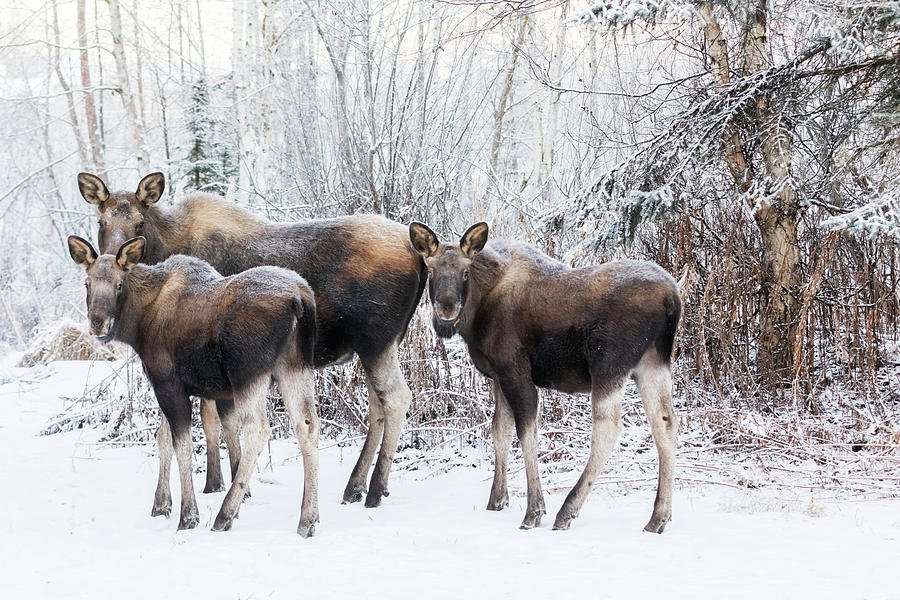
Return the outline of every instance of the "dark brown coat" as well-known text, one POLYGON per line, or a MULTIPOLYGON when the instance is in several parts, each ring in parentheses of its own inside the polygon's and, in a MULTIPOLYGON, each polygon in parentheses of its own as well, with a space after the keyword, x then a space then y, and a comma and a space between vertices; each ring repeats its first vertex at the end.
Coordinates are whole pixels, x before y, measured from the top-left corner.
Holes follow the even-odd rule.
MULTIPOLYGON (((190 394, 212 399, 235 398, 240 413, 248 416, 245 432, 248 448, 213 527, 218 530, 228 529, 234 519, 260 451, 269 438, 265 404, 266 392, 272 380, 278 381, 290 412, 304 414, 305 423, 295 423, 302 446, 309 433, 318 434, 318 425, 311 427, 309 412, 315 415, 312 366, 316 332, 316 309, 312 288, 295 272, 275 267, 259 267, 225 278, 204 261, 179 254, 153 266, 138 264, 145 246, 142 236, 126 242, 115 254, 98 255, 86 240, 70 235, 69 246, 73 260, 86 269, 87 308, 92 332, 104 339, 125 342, 137 351, 174 437, 182 479, 182 504, 179 528, 191 528, 197 524, 197 510, 191 482, 190 394)), ((309 536, 318 517, 317 503, 304 503, 303 534, 309 536)), ((317 444, 316 438, 305 442, 317 444)))
POLYGON ((410 225, 410 239, 423 256, 430 274, 429 292, 434 308, 434 323, 437 333, 446 337, 459 333, 466 343, 475 367, 494 382, 497 405, 493 427, 497 465, 489 509, 499 510, 507 504, 505 465, 511 436, 509 425, 514 424, 525 453, 528 482, 528 509, 522 527, 537 526, 545 509, 537 473, 536 440, 537 386, 568 392, 591 392, 595 419, 591 460, 556 517, 556 528, 567 528, 582 505, 588 491, 617 438, 620 425, 621 386, 629 376, 637 381, 660 452, 660 483, 656 507, 647 529, 661 532, 670 515, 676 417, 672 408, 670 361, 682 304, 674 280, 656 264, 634 261, 618 261, 574 270, 524 243, 506 240, 487 241, 488 225, 481 223, 470 228, 457 245, 441 244, 435 234, 423 224, 410 225))
POLYGON ((227 276, 260 265, 277 265, 300 273, 316 293, 318 337, 314 355, 316 367, 339 363, 359 354, 370 384, 369 434, 343 495, 345 503, 360 500, 366 490, 365 479, 378 445, 382 444, 366 497, 366 506, 377 506, 387 491, 389 470, 412 395, 400 372, 396 349, 405 332, 422 294, 426 279, 422 260, 410 245, 406 227, 375 215, 359 215, 289 224, 268 222, 216 196, 200 193, 189 195, 169 211, 156 205, 166 185, 161 172, 145 176, 134 193, 110 193, 101 179, 85 173, 79 174, 79 187, 85 199, 96 206, 100 215, 99 241, 102 252, 132 236, 141 235, 147 239, 146 261, 151 264, 177 253, 199 257, 227 276))

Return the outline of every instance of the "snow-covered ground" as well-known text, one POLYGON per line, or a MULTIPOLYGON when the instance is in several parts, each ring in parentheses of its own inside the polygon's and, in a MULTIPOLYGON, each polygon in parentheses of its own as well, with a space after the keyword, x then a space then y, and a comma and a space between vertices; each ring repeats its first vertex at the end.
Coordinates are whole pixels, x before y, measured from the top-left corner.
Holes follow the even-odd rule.
MULTIPOLYGON (((3 598, 297 598, 571 598, 578 594, 588 598, 900 598, 900 501, 832 503, 818 500, 807 492, 780 498, 772 491, 677 485, 673 521, 662 536, 641 532, 652 506, 652 492, 597 488, 569 532, 551 532, 552 519, 566 492, 547 494, 548 514, 541 529, 518 531, 524 508, 524 476, 520 469, 511 476, 511 508, 498 514, 484 511, 490 485, 490 467, 458 468, 430 478, 423 471, 393 472, 390 496, 379 509, 340 505, 341 491, 356 458, 356 449, 331 447, 322 452, 320 489, 321 521, 315 538, 304 540, 294 533, 299 515, 302 467, 293 443, 273 440, 252 483, 253 494, 230 533, 214 533, 208 530, 224 494, 200 495, 201 528, 176 533, 178 485, 173 468, 174 516, 170 519, 149 517, 157 469, 156 457, 139 447, 118 448, 93 444, 97 434, 91 429, 38 437, 45 422, 64 407, 61 397, 85 386, 86 363, 53 363, 30 378, 24 370, 4 370, 17 376, 0 378, 0 471, 6 489, 0 496, 0 586, 3 598)), ((90 377, 100 378, 108 367, 96 362, 90 377)), ((195 487, 202 489, 204 474, 195 475, 195 487)))

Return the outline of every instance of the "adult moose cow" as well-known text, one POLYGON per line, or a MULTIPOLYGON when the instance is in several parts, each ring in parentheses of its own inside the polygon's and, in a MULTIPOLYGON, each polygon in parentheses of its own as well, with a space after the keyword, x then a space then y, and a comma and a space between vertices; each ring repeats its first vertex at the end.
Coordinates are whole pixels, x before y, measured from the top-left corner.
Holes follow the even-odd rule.
POLYGON ((496 405, 492 425, 496 469, 487 510, 500 510, 508 505, 506 474, 513 423, 522 447, 527 478, 527 508, 522 528, 538 527, 545 509, 538 472, 537 435, 538 386, 570 393, 592 392, 593 425, 590 456, 584 471, 557 514, 553 529, 567 529, 579 511, 621 432, 621 391, 628 376, 635 380, 656 442, 660 464, 658 488, 652 516, 644 530, 661 533, 671 516, 671 509, 677 417, 673 408, 670 360, 681 309, 679 293, 672 277, 652 262, 618 261, 575 270, 520 242, 501 240, 488 241, 488 225, 480 222, 465 232, 457 246, 440 243, 434 232, 420 222, 409 225, 410 240, 424 258, 429 274, 429 293, 433 306, 433 324, 440 337, 463 336, 476 369, 492 380, 496 405))
MULTIPOLYGON (((400 371, 397 349, 423 292, 426 278, 422 259, 411 246, 406 227, 375 215, 359 215, 289 224, 271 223, 214 195, 194 192, 168 211, 156 205, 166 187, 163 173, 152 173, 141 180, 135 192, 110 193, 100 177, 81 172, 77 178, 82 197, 99 210, 99 243, 102 254, 113 251, 126 240, 139 235, 147 239, 144 261, 151 265, 177 253, 201 258, 225 276, 257 266, 272 265, 294 270, 306 279, 316 294, 317 314, 317 341, 314 355, 316 368, 339 363, 358 355, 365 371, 369 396, 369 428, 363 447, 344 492, 343 502, 358 502, 366 491, 365 506, 375 508, 388 493, 388 476, 412 394, 400 371), (367 491, 365 479, 380 442, 380 451, 367 491)), ((216 452, 214 468, 219 468, 217 451, 218 428, 205 427, 209 446, 216 452)), ((227 439, 238 437, 227 429, 236 425, 234 419, 222 419, 227 439)))

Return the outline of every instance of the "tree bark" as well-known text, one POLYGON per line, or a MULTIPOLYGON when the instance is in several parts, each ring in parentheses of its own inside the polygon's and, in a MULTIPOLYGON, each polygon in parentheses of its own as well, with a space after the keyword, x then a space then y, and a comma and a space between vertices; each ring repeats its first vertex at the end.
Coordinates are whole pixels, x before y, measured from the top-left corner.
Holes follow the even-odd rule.
POLYGON ((526 13, 519 18, 518 31, 511 51, 510 62, 505 74, 497 108, 494 113, 494 130, 491 147, 489 161, 491 175, 499 179, 496 173, 499 159, 499 155, 502 139, 503 126, 513 86, 515 71, 519 55, 524 42, 527 30, 529 17, 526 13))
POLYGON ((131 126, 133 143, 137 161, 138 170, 142 172, 149 166, 149 156, 145 144, 142 124, 138 114, 134 95, 130 85, 124 48, 121 15, 119 0, 109 0, 110 23, 113 45, 113 54, 117 69, 120 92, 127 117, 131 126))
POLYGON ((79 159, 82 165, 88 164, 87 154, 79 123, 78 117, 71 87, 63 75, 61 68, 60 45, 60 32, 57 5, 57 0, 52 0, 53 31, 55 46, 53 50, 52 57, 55 72, 60 85, 65 95, 70 120, 77 147, 79 159))
MULTIPOLYGON (((558 117, 561 92, 550 90, 546 108, 544 112, 546 120, 542 128, 541 151, 541 159, 538 172, 539 176, 538 184, 542 191, 542 195, 545 205, 550 202, 550 186, 549 181, 553 174, 555 139, 558 127, 558 117)), ((552 50, 549 76, 553 85, 558 87, 561 82, 562 64, 562 54, 564 49, 567 29, 568 1, 564 0, 561 4, 554 45, 552 50)))
MULTIPOLYGON (((723 35, 719 21, 714 15, 711 3, 704 3, 697 9, 703 21, 703 28, 707 43, 707 51, 714 80, 716 92, 726 88, 731 82, 731 72, 727 45, 723 35)), ((742 194, 748 190, 750 185, 750 169, 744 153, 739 130, 735 122, 729 122, 723 135, 726 163, 733 178, 742 194)))
POLYGON ((99 137, 99 131, 97 113, 93 95, 87 46, 86 19, 86 0, 77 0, 77 15, 76 24, 78 33, 79 55, 81 82, 84 92, 84 105, 87 130, 93 164, 93 170, 102 178, 105 174, 105 168, 102 155, 102 149, 99 137))
MULTIPOLYGON (((760 130, 760 150, 763 160, 767 184, 761 192, 764 196, 754 199, 755 219, 760 231, 763 250, 762 260, 760 336, 757 364, 762 374, 775 380, 784 379, 791 375, 794 362, 794 349, 800 309, 799 292, 801 275, 798 236, 799 212, 791 175, 792 138, 779 114, 772 110, 770 93, 766 92, 758 96, 756 104, 756 117, 760 130)), ((744 49, 745 75, 749 76, 766 68, 767 26, 767 0, 757 0, 748 14, 748 32, 744 49)))
MULTIPOLYGON (((790 173, 792 145, 790 135, 778 115, 772 111, 769 91, 757 96, 755 122, 760 138, 760 150, 767 185, 751 194, 754 169, 743 148, 739 126, 733 122, 727 123, 723 136, 726 164, 740 194, 747 196, 760 232, 762 249, 760 333, 756 365, 761 376, 771 381, 787 378, 791 374, 799 311, 800 257, 798 243, 798 229, 799 213, 790 173)), ((755 4, 749 8, 742 51, 743 55, 742 75, 746 78, 767 68, 767 0, 754 0, 755 4)), ((727 46, 711 3, 704 3, 698 8, 707 42, 707 52, 717 91, 725 88, 732 82, 727 46)))

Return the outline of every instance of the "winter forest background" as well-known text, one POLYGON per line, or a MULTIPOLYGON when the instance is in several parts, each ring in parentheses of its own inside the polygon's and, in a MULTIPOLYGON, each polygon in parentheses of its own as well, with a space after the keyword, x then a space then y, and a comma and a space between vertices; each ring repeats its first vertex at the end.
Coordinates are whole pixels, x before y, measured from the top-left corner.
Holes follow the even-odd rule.
MULTIPOLYGON (((897 336, 900 218, 900 1, 645 0, 480 2, 476 1, 80 0, 5 0, 0 24, 0 352, 48 353, 63 319, 84 322, 81 274, 68 257, 63 240, 71 232, 95 240, 95 211, 79 196, 75 176, 80 170, 99 174, 113 190, 135 188, 140 177, 157 169, 167 174, 166 203, 194 189, 213 191, 280 222, 372 211, 401 222, 424 221, 449 240, 478 219, 490 222, 494 236, 518 237, 575 266, 626 256, 657 261, 680 281, 685 309, 676 351, 676 406, 682 418, 680 457, 691 456, 692 448, 714 451, 723 460, 776 456, 795 484, 896 496, 900 353, 897 336)), ((423 304, 401 354, 415 396, 402 444, 412 449, 486 441, 492 401, 458 343, 443 344, 431 332, 423 304)), ((134 424, 156 418, 144 383, 130 383, 126 397, 91 389, 50 430, 99 418, 113 441, 150 443, 153 427, 134 424)), ((544 399, 543 457, 557 465, 580 464, 589 434, 589 404, 548 392, 544 399)), ((319 403, 331 436, 353 436, 365 429, 365 387, 355 364, 319 373, 319 403)), ((647 426, 628 430, 638 455, 652 446, 647 426)), ((680 477, 717 477, 696 464, 680 477)), ((643 414, 631 407, 625 420, 640 423, 643 414)))

